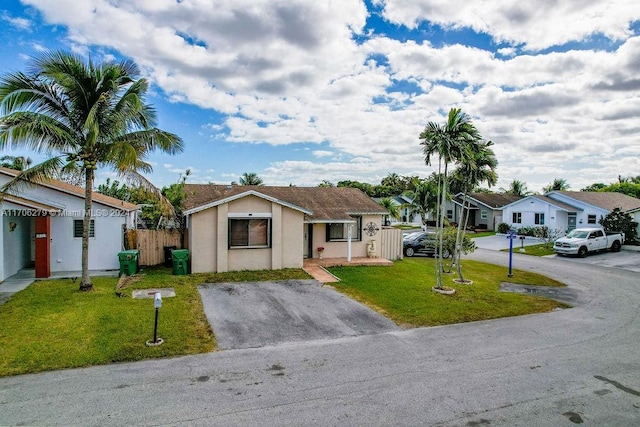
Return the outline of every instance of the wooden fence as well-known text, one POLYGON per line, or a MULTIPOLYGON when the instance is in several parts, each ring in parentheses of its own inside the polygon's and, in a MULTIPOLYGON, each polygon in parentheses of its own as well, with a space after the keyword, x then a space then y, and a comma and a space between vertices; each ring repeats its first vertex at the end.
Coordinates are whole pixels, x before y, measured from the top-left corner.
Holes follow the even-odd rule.
POLYGON ((402 230, 391 227, 383 227, 381 231, 380 240, 380 257, 391 260, 398 260, 403 258, 403 235, 402 230))
POLYGON ((139 258, 139 265, 146 266, 150 266, 164 263, 164 247, 169 246, 174 246, 178 249, 182 249, 181 242, 181 233, 177 230, 141 230, 127 230, 126 237, 127 247, 131 248, 135 248, 140 251, 139 258))

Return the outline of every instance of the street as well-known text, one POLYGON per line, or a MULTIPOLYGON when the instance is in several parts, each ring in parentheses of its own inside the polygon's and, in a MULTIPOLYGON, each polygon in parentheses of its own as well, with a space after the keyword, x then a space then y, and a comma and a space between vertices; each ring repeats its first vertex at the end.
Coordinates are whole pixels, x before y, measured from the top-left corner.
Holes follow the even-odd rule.
MULTIPOLYGON (((223 351, 201 355, 0 378, 0 425, 239 425, 248 426, 281 425, 315 425, 570 426, 580 423, 587 425, 637 426, 640 421, 640 273, 571 262, 562 259, 533 257, 514 253, 514 268, 528 269, 560 279, 581 293, 581 306, 549 313, 479 322, 257 348, 223 351)), ((508 253, 480 249, 466 257, 506 265, 508 253)))

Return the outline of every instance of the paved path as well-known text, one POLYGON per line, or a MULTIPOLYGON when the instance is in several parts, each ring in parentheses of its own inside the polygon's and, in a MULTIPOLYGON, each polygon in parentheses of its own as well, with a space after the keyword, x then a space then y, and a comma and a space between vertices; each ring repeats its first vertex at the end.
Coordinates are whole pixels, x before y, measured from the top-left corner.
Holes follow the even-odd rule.
MULTIPOLYGON (((640 273, 514 254, 515 268, 529 269, 564 281, 584 295, 585 303, 571 309, 542 314, 447 326, 251 349, 233 350, 194 356, 104 366, 6 378, 0 378, 0 425, 183 425, 210 426, 318 425, 559 426, 574 426, 582 420, 584 426, 638 426, 640 410, 640 273)), ((484 259, 506 266, 508 254, 480 249, 469 257, 484 259)))

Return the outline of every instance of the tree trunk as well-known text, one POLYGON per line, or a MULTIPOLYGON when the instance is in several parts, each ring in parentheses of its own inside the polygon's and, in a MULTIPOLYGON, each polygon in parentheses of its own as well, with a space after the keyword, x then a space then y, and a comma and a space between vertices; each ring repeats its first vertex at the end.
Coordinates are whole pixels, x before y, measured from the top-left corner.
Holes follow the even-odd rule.
POLYGON ((92 203, 92 187, 94 178, 93 169, 87 168, 85 170, 85 198, 83 224, 82 247, 82 276, 80 286, 80 291, 93 291, 93 286, 89 274, 89 243, 92 203))
POLYGON ((442 280, 442 267, 441 269, 442 261, 441 245, 442 241, 442 231, 441 212, 442 208, 441 199, 442 201, 441 195, 442 187, 441 182, 442 178, 441 171, 441 166, 442 160, 439 156, 438 172, 437 203, 436 230, 439 234, 438 243, 439 252, 438 257, 438 261, 435 269, 436 279, 436 287, 441 290, 443 285, 442 280))
POLYGON ((469 215, 465 216, 465 206, 467 199, 467 187, 465 186, 463 197, 463 201, 461 209, 461 215, 459 219, 458 228, 456 235, 455 251, 454 258, 456 261, 456 268, 460 282, 464 282, 465 280, 462 273, 460 260, 461 258, 462 247, 464 239, 464 231, 466 228, 466 222, 469 215), (463 217, 465 221, 463 229, 463 227, 463 217))

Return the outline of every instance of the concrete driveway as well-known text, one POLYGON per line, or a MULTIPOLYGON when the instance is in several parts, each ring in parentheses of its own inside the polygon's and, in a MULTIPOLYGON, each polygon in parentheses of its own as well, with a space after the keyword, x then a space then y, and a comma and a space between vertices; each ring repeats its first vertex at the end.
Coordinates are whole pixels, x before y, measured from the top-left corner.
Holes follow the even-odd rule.
POLYGON ((605 267, 617 268, 630 271, 640 272, 640 252, 632 250, 623 250, 620 252, 605 252, 590 254, 585 258, 570 257, 555 255, 549 256, 549 258, 556 258, 567 262, 587 264, 605 267))
POLYGON ((234 349, 260 347, 285 343, 351 336, 365 335, 400 330, 393 322, 365 306, 314 280, 288 280, 290 281, 207 284, 198 287, 207 318, 214 331, 219 349, 234 349))

